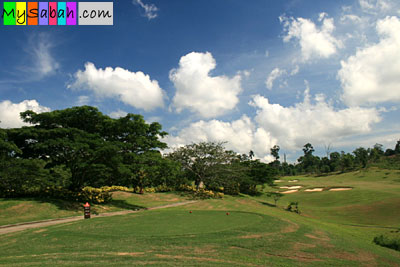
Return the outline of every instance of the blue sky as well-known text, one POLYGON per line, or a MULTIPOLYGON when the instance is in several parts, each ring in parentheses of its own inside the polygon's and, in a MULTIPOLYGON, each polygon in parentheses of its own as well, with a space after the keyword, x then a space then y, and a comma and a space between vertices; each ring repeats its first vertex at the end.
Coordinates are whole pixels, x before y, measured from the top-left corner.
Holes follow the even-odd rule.
POLYGON ((253 150, 258 158, 270 161, 269 149, 276 144, 281 146, 281 154, 287 153, 289 161, 296 161, 305 142, 313 143, 318 155, 324 155, 326 146, 330 145, 334 151, 351 151, 360 146, 371 147, 377 142, 391 149, 400 137, 399 109, 400 90, 400 4, 394 0, 315 1, 305 0, 279 1, 205 0, 133 0, 114 2, 114 26, 0 26, 1 42, 0 49, 0 128, 19 127, 23 125, 17 115, 28 108, 40 112, 87 104, 96 106, 104 113, 114 117, 122 116, 127 113, 140 113, 149 121, 159 121, 170 135, 164 140, 172 147, 203 141, 227 141, 227 147, 241 153, 253 150))

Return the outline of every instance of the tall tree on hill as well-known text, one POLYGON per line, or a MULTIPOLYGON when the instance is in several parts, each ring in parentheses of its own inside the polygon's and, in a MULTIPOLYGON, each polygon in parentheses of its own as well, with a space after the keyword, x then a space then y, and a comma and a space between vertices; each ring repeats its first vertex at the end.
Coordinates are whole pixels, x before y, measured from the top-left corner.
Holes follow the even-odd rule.
POLYGON ((138 167, 141 155, 145 152, 166 148, 166 144, 158 140, 167 134, 161 130, 161 125, 157 123, 147 124, 141 115, 129 114, 119 119, 113 119, 99 112, 97 108, 86 106, 42 113, 38 114, 32 111, 21 112, 21 118, 26 122, 35 126, 7 130, 10 138, 22 152, 22 158, 39 158, 47 161, 46 168, 52 168, 56 166, 64 166, 69 169, 71 176, 69 188, 73 190, 78 190, 87 185, 96 186, 118 184, 128 185, 138 173, 142 169, 138 167))

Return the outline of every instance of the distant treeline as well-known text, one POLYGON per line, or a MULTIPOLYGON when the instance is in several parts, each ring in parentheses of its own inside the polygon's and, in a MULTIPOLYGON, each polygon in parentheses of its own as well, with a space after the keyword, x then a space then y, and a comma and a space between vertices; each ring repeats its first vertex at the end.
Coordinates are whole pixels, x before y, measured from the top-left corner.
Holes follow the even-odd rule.
POLYGON ((167 135, 158 122, 147 124, 141 115, 129 114, 116 120, 103 114, 96 107, 85 106, 47 112, 38 114, 32 111, 21 112, 21 119, 32 126, 10 129, 0 129, 0 197, 40 196, 77 198, 84 187, 123 186, 131 188, 140 193, 146 188, 157 188, 163 191, 178 190, 194 184, 197 190, 208 190, 228 194, 256 194, 258 185, 271 184, 278 175, 293 175, 303 173, 325 173, 363 168, 376 163, 399 167, 400 140, 394 148, 383 151, 382 146, 377 144, 372 148, 357 148, 352 154, 334 152, 322 158, 313 155, 314 150, 311 144, 306 144, 303 149, 304 153, 298 160, 298 164, 288 164, 279 162, 279 145, 270 149, 276 161, 266 164, 254 159, 254 152, 240 155, 224 148, 224 143, 202 143, 187 145, 165 155, 160 152, 168 146, 160 139, 167 135))
POLYGON ((345 172, 373 166, 390 169, 400 169, 400 140, 395 144, 394 149, 389 148, 384 151, 382 144, 376 144, 371 148, 360 147, 356 149, 351 153, 340 152, 331 152, 327 151, 327 156, 323 157, 313 156, 314 148, 310 143, 305 144, 303 148, 304 154, 298 158, 296 164, 281 163, 279 160, 279 146, 274 146, 271 150, 271 154, 275 157, 275 161, 271 163, 276 169, 279 175, 315 174, 325 174, 333 172, 345 172))

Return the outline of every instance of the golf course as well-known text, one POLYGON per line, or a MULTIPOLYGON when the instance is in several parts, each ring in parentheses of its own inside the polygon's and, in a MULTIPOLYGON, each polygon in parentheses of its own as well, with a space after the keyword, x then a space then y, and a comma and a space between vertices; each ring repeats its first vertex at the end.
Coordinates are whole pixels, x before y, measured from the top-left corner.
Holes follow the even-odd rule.
MULTIPOLYGON (((114 192, 112 201, 108 204, 92 206, 92 215, 127 210, 136 212, 106 217, 94 216, 90 219, 61 223, 55 225, 28 229, 0 235, 0 266, 137 266, 141 265, 158 266, 369 266, 400 266, 400 252, 377 245, 372 240, 378 235, 398 231, 400 224, 400 171, 373 168, 358 171, 320 176, 298 176, 282 177, 271 186, 264 186, 260 195, 252 196, 243 194, 216 199, 198 200, 174 207, 170 204, 188 202, 187 196, 172 192, 138 194, 126 192, 114 192), (290 212, 285 209, 290 202, 297 202, 299 212, 290 212), (282 192, 282 196, 276 203, 266 192, 282 192)), ((31 199, 8 199, 0 199, 0 226, 6 229, 5 225, 77 216, 83 218, 83 205, 59 200, 55 201, 31 199)))

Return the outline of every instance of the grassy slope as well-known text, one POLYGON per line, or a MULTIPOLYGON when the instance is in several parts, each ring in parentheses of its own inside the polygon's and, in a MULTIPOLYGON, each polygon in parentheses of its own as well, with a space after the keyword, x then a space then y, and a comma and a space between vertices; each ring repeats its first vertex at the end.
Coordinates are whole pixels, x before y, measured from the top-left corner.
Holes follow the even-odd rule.
MULTIPOLYGON (((400 208, 400 171, 392 170, 388 170, 370 169, 368 170, 328 176, 314 177, 300 176, 296 177, 299 181, 295 183, 288 183, 294 177, 287 177, 283 178, 284 182, 276 183, 277 189, 266 188, 266 190, 277 190, 278 187, 288 185, 286 186, 302 185, 303 187, 299 192, 286 195, 277 203, 283 205, 291 201, 298 201, 303 215, 327 221, 344 224, 360 224, 390 227, 400 227, 400 216, 393 216, 400 208), (318 188, 342 187, 352 187, 354 190, 334 192, 330 191, 316 192, 304 192, 305 188, 318 188)), ((278 189, 284 191, 288 189, 278 189)))
MULTIPOLYGON (((3 225, 34 221, 83 215, 83 209, 81 204, 68 202, 69 201, 42 199, 0 199, 0 225, 3 225)), ((172 193, 164 193, 146 194, 142 195, 123 192, 114 192, 112 203, 105 205, 92 205, 92 213, 102 213, 127 209, 146 208, 183 201, 185 200, 185 198, 172 193)))
MULTIPOLYGON (((161 211, 147 211, 137 214, 82 221, 0 236, 0 265, 55 265, 116 265, 195 266, 201 265, 212 266, 319 266, 323 265, 344 266, 400 266, 400 253, 371 243, 374 236, 385 231, 378 227, 387 226, 399 226, 400 212, 390 208, 381 213, 382 207, 394 205, 400 201, 400 173, 397 171, 373 170, 367 172, 353 173, 322 177, 297 177, 300 184, 310 188, 316 187, 349 186, 354 187, 353 191, 333 192, 297 193, 286 195, 277 203, 281 207, 290 200, 300 201, 301 215, 284 211, 282 208, 271 207, 272 200, 264 196, 256 197, 227 197, 223 200, 207 200, 181 207, 172 208, 161 211), (366 224, 375 226, 370 228, 346 225, 349 224, 366 224)), ((131 205, 145 205, 147 196, 141 196, 135 199, 128 198, 131 205)), ((161 196, 151 195, 152 203, 159 203, 161 196)), ((166 198, 176 200, 176 196, 169 194, 166 198)), ((278 185, 293 185, 297 183, 284 183, 278 185)), ((128 197, 119 195, 122 199, 128 197)))

